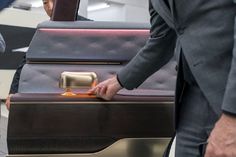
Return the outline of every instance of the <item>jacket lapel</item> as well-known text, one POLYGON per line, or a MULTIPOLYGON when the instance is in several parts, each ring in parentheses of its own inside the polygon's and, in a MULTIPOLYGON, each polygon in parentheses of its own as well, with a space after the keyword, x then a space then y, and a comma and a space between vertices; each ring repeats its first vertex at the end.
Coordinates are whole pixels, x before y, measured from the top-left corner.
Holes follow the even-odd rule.
POLYGON ((170 1, 172 1, 170 5, 170 7, 169 9, 168 7, 164 1, 162 0, 151 0, 151 2, 154 8, 167 24, 172 28, 174 28, 174 22, 172 14, 170 9, 171 7, 172 9, 173 4, 173 0, 170 1))

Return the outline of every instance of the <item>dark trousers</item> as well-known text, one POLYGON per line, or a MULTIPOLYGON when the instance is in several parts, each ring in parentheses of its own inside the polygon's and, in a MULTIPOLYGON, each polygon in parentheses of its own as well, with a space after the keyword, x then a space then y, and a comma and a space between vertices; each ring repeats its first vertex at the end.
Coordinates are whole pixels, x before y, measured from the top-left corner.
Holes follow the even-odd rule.
POLYGON ((178 80, 177 84, 181 84, 181 98, 179 99, 178 110, 178 118, 176 130, 176 144, 175 157, 200 157, 201 155, 199 148, 201 144, 206 142, 214 125, 218 118, 218 117, 214 112, 208 102, 206 98, 203 94, 193 76, 183 55, 182 54, 179 65, 181 64, 179 71, 179 77, 183 79, 178 79, 178 80))

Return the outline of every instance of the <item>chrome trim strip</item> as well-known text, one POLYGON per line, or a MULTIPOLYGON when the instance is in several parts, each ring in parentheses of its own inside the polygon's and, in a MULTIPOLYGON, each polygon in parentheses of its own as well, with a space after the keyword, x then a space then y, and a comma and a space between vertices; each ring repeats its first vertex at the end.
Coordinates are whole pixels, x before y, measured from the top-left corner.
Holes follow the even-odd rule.
POLYGON ((7 157, 145 157, 160 157, 163 155, 164 151, 170 140, 170 138, 139 138, 141 139, 133 138, 126 138, 128 139, 123 139, 118 141, 107 148, 99 152, 86 154, 43 154, 15 155, 7 155, 7 157))

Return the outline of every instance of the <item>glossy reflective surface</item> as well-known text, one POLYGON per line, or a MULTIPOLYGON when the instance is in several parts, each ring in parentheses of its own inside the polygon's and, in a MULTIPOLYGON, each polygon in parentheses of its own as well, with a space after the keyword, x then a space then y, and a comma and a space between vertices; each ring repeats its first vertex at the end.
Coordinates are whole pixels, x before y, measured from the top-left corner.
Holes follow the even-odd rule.
POLYGON ((59 87, 62 88, 66 89, 65 93, 61 94, 64 96, 70 96, 68 97, 75 96, 80 96, 85 97, 83 96, 89 97, 90 93, 84 92, 77 93, 73 93, 73 90, 71 89, 79 89, 88 88, 88 89, 96 86, 98 82, 97 75, 96 73, 92 72, 70 72, 64 71, 66 72, 61 73, 59 84, 59 87))
POLYGON ((42 155, 43 154, 37 155, 9 155, 8 157, 58 157, 162 157, 163 154, 167 145, 168 145, 169 139, 167 138, 160 139, 156 138, 152 138, 148 139, 124 139, 120 140, 104 150, 101 151, 96 153, 90 154, 54 154, 46 155, 48 154, 42 155))
POLYGON ((79 88, 88 87, 92 87, 96 86, 98 79, 97 81, 97 77, 96 73, 92 72, 64 72, 62 73, 61 74, 61 79, 60 77, 59 87, 62 88, 66 89, 71 88, 79 88))

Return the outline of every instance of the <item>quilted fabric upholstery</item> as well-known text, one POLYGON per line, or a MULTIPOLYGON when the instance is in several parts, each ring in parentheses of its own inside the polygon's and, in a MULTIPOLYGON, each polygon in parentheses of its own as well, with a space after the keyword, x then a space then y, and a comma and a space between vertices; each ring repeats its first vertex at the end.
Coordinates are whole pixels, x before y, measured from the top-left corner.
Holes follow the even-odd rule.
MULTIPOLYGON (((111 77, 117 73, 129 60, 131 60, 145 43, 149 35, 148 26, 146 25, 128 24, 105 22, 63 22, 47 22, 40 25, 30 45, 27 55, 27 60, 30 61, 23 69, 20 81, 19 90, 20 93, 60 93, 64 91, 58 87, 60 75, 63 71, 73 71, 80 72, 87 71, 96 72, 99 78, 99 82, 111 77), (103 63, 103 65, 88 64, 83 62, 96 62, 103 63), (110 63, 120 63, 116 65, 107 64, 110 63), (50 65, 46 63, 50 61, 50 65)), ((176 64, 173 60, 148 79, 139 87, 139 91, 128 92, 126 91, 121 91, 120 94, 136 94, 145 93, 144 90, 169 91, 174 91, 175 85, 176 73, 175 68, 176 64)), ((150 93, 156 93, 154 92, 149 92, 150 93)))
MULTIPOLYGON (((64 91, 58 87, 59 77, 60 79, 60 74, 64 71, 84 72, 88 72, 92 71, 97 73, 99 82, 100 82, 115 75, 118 70, 122 69, 122 65, 73 65, 51 64, 27 64, 24 68, 21 75, 19 90, 20 93, 61 93, 64 91)), ((143 83, 139 88, 140 89, 166 90, 173 91, 175 86, 176 73, 174 69, 175 65, 175 62, 171 62, 168 64, 159 71, 154 74, 143 83)))
MULTIPOLYGON (((78 28, 74 27, 73 29, 63 28, 42 28, 38 29, 30 45, 29 50, 27 54, 27 59, 30 61, 48 61, 52 62, 59 61, 99 61, 112 62, 110 61, 119 62, 126 62, 133 58, 136 53, 144 46, 147 39, 149 30, 148 27, 142 30, 138 28, 133 27, 133 29, 127 28, 80 28, 78 25, 78 28)), ((91 25, 95 25, 100 24, 99 22, 87 22, 91 25)))

